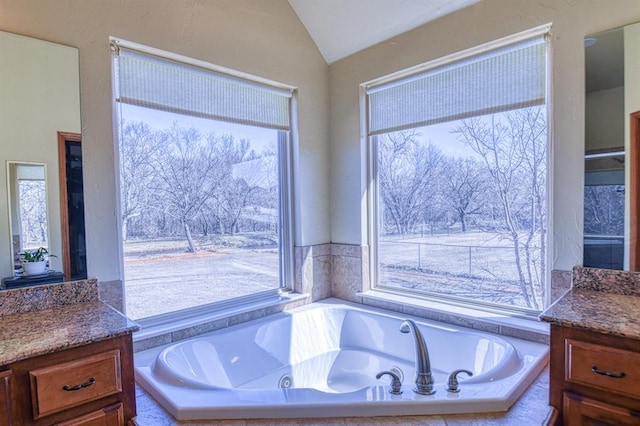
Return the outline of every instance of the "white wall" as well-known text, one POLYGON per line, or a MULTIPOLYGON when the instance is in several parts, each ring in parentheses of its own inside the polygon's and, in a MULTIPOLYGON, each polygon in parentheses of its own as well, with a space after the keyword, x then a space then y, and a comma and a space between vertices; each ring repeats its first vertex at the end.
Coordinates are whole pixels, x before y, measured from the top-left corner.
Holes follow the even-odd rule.
POLYGON ((9 228, 6 161, 46 163, 47 174, 46 179, 47 189, 49 252, 59 257, 51 259, 53 269, 62 270, 61 262, 62 252, 60 217, 60 197, 58 173, 58 131, 80 133, 80 103, 77 49, 5 32, 0 32, 0 231, 0 277, 13 275, 13 263, 11 259, 11 240, 9 228))
POLYGON ((298 245, 329 243, 328 183, 328 67, 312 40, 286 0, 131 0, 127 1, 101 0, 82 1, 72 0, 0 0, 0 29, 79 47, 81 91, 84 180, 88 262, 89 275, 105 281, 122 279, 119 251, 115 163, 112 121, 112 101, 109 35, 198 59, 299 87, 299 147, 297 151, 296 188, 297 218, 295 240, 298 245))
POLYGON ((583 199, 585 133, 584 50, 583 37, 587 35, 640 20, 640 3, 636 0, 593 0, 571 1, 545 0, 484 0, 475 5, 444 17, 332 64, 329 69, 331 110, 330 116, 331 130, 331 236, 333 242, 352 244, 366 244, 366 224, 363 219, 366 184, 364 147, 360 136, 359 119, 359 84, 375 78, 515 33, 547 23, 552 23, 553 66, 552 129, 554 135, 552 160, 553 198, 553 269, 567 270, 582 262, 583 199))

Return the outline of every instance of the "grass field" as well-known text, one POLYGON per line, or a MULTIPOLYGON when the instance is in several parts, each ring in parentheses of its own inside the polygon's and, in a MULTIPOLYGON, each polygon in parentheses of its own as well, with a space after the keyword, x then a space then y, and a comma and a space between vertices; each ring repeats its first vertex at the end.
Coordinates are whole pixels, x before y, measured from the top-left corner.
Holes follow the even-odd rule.
MULTIPOLYGON (((279 287, 277 244, 274 234, 245 234, 237 236, 218 236, 200 237, 196 239, 197 253, 187 253, 184 239, 129 241, 124 244, 125 263, 126 307, 128 316, 137 319, 272 289, 279 287)), ((468 232, 463 234, 385 238, 381 243, 380 260, 381 283, 388 286, 434 292, 518 306, 526 306, 518 284, 513 251, 509 241, 494 234, 468 232)))
POLYGON ((496 234, 477 232, 468 232, 448 235, 420 236, 405 238, 383 238, 380 245, 380 283, 386 286, 403 288, 468 298, 476 300, 524 307, 528 307, 519 285, 513 243, 508 239, 496 234))
POLYGON ((262 236, 254 237, 242 236, 225 239, 197 238, 197 253, 187 253, 185 240, 162 240, 130 241, 124 244, 124 258, 127 315, 133 319, 148 317, 176 310, 183 309, 276 288, 279 286, 277 249, 271 240, 262 236))

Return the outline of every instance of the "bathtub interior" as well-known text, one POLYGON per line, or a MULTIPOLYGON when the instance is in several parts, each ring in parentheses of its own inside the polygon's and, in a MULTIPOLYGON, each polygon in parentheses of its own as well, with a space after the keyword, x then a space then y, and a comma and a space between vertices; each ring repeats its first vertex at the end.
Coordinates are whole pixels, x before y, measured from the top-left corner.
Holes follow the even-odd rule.
POLYGON ((138 352, 135 356, 136 381, 172 415, 180 420, 254 418, 374 416, 491 412, 507 410, 540 373, 548 361, 548 345, 484 333, 333 299, 329 299, 289 311, 202 335, 195 338, 138 352), (399 326, 406 317, 416 321, 428 344, 437 392, 427 397, 413 393, 415 349, 412 335, 400 333, 399 326), (401 396, 388 393, 389 378, 376 379, 376 373, 396 367, 404 374, 401 396), (451 371, 462 368, 474 371, 474 377, 460 376, 460 393, 449 393, 445 388, 447 376, 451 371))
POLYGON ((154 367, 155 372, 168 381, 184 386, 206 389, 229 388, 249 388, 269 382, 271 388, 276 388, 274 376, 287 374, 291 374, 291 367, 313 371, 327 364, 336 354, 339 349, 339 329, 340 317, 331 316, 326 318, 319 312, 308 311, 301 318, 285 313, 273 315, 271 320, 267 322, 261 321, 229 328, 215 333, 215 339, 199 339, 189 340, 172 345, 159 354, 154 367), (324 325, 319 327, 319 321, 323 321, 324 325), (307 327, 308 333, 302 332, 307 327))
MULTIPOLYGON (((410 383, 413 376, 415 351, 413 335, 398 332, 402 319, 363 311, 338 307, 323 307, 299 312, 294 315, 282 314, 267 323, 259 322, 253 325, 233 328, 217 333, 213 339, 207 338, 191 340, 175 344, 160 352, 154 368, 157 375, 177 385, 201 389, 248 389, 309 388, 324 392, 351 392, 382 383, 375 377, 378 372, 394 369, 402 371, 405 383, 410 383)), ((461 382, 478 383, 496 380, 510 374, 520 367, 521 361, 512 345, 500 338, 429 323, 421 322, 419 327, 428 344, 435 383, 445 383, 450 372, 457 369, 467 369, 475 374, 470 378, 461 377, 461 382)))

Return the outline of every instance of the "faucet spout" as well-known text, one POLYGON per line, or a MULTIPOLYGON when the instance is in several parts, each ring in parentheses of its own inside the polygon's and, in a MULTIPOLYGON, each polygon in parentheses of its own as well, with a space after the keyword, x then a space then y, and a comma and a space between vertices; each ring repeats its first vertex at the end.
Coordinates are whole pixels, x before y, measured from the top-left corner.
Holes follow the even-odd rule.
POLYGON ((426 341, 414 321, 410 320, 404 320, 400 327, 400 331, 403 333, 413 333, 416 353, 415 363, 416 367, 416 374, 414 392, 423 395, 430 395, 435 393, 434 386, 434 382, 432 374, 430 360, 426 341))

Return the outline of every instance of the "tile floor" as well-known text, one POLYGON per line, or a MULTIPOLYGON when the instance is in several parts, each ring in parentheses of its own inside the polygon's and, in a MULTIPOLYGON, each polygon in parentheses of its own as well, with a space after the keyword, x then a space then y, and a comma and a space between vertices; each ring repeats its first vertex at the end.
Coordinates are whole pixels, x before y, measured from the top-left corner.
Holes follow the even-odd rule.
POLYGON ((551 411, 548 405, 549 371, 548 366, 508 412, 475 414, 422 416, 374 417, 329 418, 309 419, 269 419, 178 421, 160 407, 150 395, 140 387, 136 386, 137 414, 137 422, 139 426, 178 426, 182 425, 199 426, 209 425, 252 426, 291 426, 295 425, 314 426, 334 425, 345 426, 363 426, 367 425, 384 426, 473 426, 496 425, 531 426, 546 425, 546 421, 551 411))

